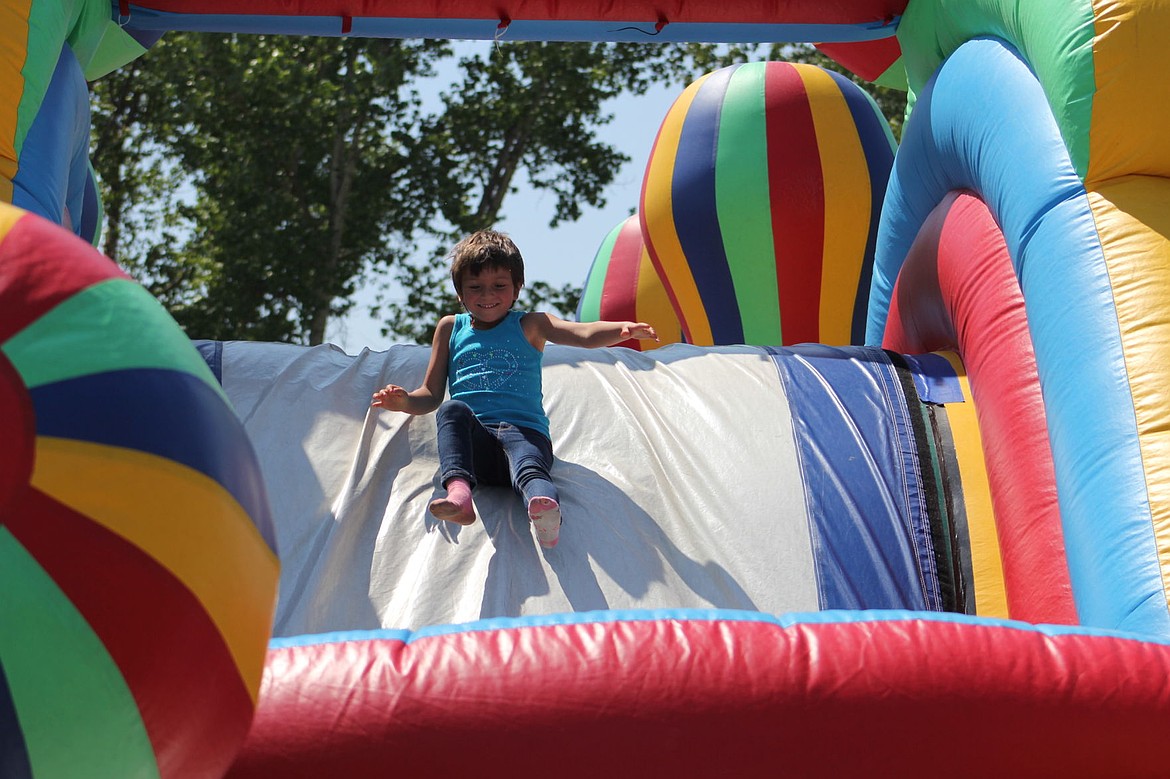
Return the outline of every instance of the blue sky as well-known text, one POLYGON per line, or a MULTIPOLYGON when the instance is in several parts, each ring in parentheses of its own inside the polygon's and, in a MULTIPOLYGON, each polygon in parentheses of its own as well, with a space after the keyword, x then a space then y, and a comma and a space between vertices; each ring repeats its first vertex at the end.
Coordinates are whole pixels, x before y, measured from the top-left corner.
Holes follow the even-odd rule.
MULTIPOLYGON (((608 107, 616 118, 598 134, 604 141, 614 146, 631 158, 618 172, 613 183, 605 191, 607 206, 601 209, 587 208, 578 221, 551 229, 548 224, 553 215, 555 195, 537 192, 527 187, 522 170, 516 183, 522 188, 505 201, 502 220, 496 227, 511 236, 524 254, 528 279, 546 281, 557 287, 568 283, 583 285, 597 249, 608 232, 637 208, 643 174, 659 125, 683 87, 655 87, 645 95, 618 98, 608 107)), ((358 304, 347 318, 331 323, 326 338, 354 355, 364 349, 385 350, 396 340, 380 336, 380 323, 369 318, 368 305, 373 293, 367 291, 358 293, 358 304)), ((460 45, 473 46, 490 46, 491 42, 474 42, 460 45)))

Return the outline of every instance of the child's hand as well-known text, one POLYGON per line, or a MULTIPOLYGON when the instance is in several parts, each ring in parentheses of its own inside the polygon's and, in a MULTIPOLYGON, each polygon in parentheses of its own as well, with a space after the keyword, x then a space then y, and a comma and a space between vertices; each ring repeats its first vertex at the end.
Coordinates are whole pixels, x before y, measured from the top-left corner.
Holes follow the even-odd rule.
POLYGON ((638 323, 628 322, 623 327, 621 333, 623 339, 652 339, 658 342, 659 338, 654 328, 646 323, 638 323))
POLYGON ((396 411, 405 411, 407 400, 407 393, 405 389, 396 385, 389 385, 379 390, 372 395, 371 406, 396 411))

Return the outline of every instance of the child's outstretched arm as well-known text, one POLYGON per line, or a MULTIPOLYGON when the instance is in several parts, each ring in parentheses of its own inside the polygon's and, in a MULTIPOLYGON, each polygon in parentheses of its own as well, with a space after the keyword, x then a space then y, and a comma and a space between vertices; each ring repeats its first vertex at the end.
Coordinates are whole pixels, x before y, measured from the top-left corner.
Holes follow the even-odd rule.
POLYGON ((658 336, 654 328, 646 323, 623 321, 571 322, 547 313, 532 313, 525 316, 524 326, 530 341, 539 348, 543 348, 543 341, 564 345, 592 348, 610 346, 632 338, 658 340, 658 336), (537 343, 533 336, 537 337, 541 343, 537 343))
POLYGON ((447 315, 438 323, 433 339, 430 359, 422 386, 408 392, 400 386, 391 384, 373 393, 370 405, 373 407, 419 415, 429 413, 437 409, 445 396, 448 370, 449 341, 455 318, 447 315))

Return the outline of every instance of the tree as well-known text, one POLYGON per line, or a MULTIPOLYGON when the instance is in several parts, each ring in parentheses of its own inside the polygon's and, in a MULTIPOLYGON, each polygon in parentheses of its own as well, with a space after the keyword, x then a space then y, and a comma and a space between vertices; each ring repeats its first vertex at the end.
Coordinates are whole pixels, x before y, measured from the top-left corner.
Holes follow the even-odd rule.
POLYGON ((163 301, 188 332, 206 337, 321 342, 328 318, 345 312, 360 276, 373 265, 388 265, 412 249, 414 233, 433 216, 436 204, 431 178, 413 176, 411 161, 418 139, 419 98, 412 80, 430 74, 433 61, 447 51, 445 42, 184 34, 165 39, 142 61, 156 76, 141 85, 149 111, 137 117, 143 126, 142 135, 155 141, 188 177, 189 198, 173 212, 188 220, 192 230, 182 245, 164 248, 166 269, 202 269, 185 277, 193 285, 184 296, 163 301))
POLYGON ((149 82, 158 75, 157 70, 143 68, 140 61, 134 61, 91 85, 92 128, 91 135, 91 161, 102 187, 104 219, 100 248, 165 303, 181 297, 183 290, 192 286, 192 269, 167 261, 169 247, 179 242, 179 235, 191 229, 181 223, 174 194, 182 185, 182 176, 145 132, 150 112, 148 98, 159 86, 149 82))
MULTIPOLYGON (((432 226, 436 239, 450 245, 463 234, 497 224, 507 196, 517 190, 517 177, 523 175, 532 188, 551 192, 556 199, 549 227, 580 218, 584 207, 604 207, 605 191, 629 157, 598 139, 598 131, 614 118, 605 105, 621 94, 643 94, 654 82, 673 81, 681 87, 704 68, 746 56, 740 49, 726 48, 720 57, 713 46, 692 45, 523 42, 493 47, 487 56, 471 55, 460 60, 462 80, 442 95, 443 109, 424 120, 418 165, 438 176, 443 189, 441 212, 447 228, 432 226)), ((387 306, 384 331, 428 343, 433 325, 442 314, 457 310, 457 303, 444 276, 442 248, 423 260, 400 265, 396 280, 405 294, 401 301, 387 306)), ((526 307, 552 307, 564 316, 574 313, 582 290, 569 285, 557 290, 546 283, 528 283, 521 299, 526 307)))
MULTIPOLYGON (((579 218, 584 208, 605 206, 604 192, 628 158, 597 137, 611 117, 605 106, 621 93, 641 94, 656 80, 684 85, 699 73, 759 56, 764 47, 581 43, 512 43, 459 59, 457 76, 436 110, 424 113, 418 85, 451 55, 446 42, 187 34, 171 34, 138 62, 94 85, 95 163, 107 194, 106 250, 152 290, 192 336, 320 343, 329 319, 347 312, 357 285, 388 277, 397 283, 396 301, 385 307, 386 330, 424 342, 439 315, 454 310, 445 275, 444 249, 466 232, 495 224, 520 177, 556 198, 550 226, 579 218)), ((525 293, 567 315, 575 311, 579 289, 530 282, 525 293)))
MULTIPOLYGON (((416 85, 449 50, 442 42, 176 34, 158 44, 135 71, 142 110, 120 111, 124 81, 95 85, 95 111, 116 131, 136 139, 102 165, 104 182, 117 188, 115 216, 124 219, 126 198, 152 199, 160 216, 130 251, 120 243, 110 246, 160 297, 186 331, 204 337, 321 342, 329 317, 345 313, 356 286, 379 270, 403 263, 423 239, 446 244, 460 233, 494 222, 521 169, 534 185, 557 193, 557 220, 578 218, 583 207, 603 204, 602 192, 626 158, 596 139, 596 129, 609 120, 599 105, 622 91, 644 91, 666 59, 660 47, 621 47, 599 44, 513 44, 496 48, 490 58, 464 58, 461 83, 437 111, 423 117, 416 85), (151 167, 184 177, 179 193, 128 187, 127 171, 147 171, 151 167), (185 239, 165 230, 167 225, 189 226, 185 239), (153 160, 134 154, 149 145, 158 150, 153 160)), ((545 298, 568 306, 574 290, 546 291, 545 298)), ((124 222, 114 221, 109 234, 118 235, 124 222)))
MULTIPOLYGON (((736 63, 767 58, 814 64, 846 75, 873 95, 897 132, 905 109, 905 94, 867 84, 807 44, 740 46, 574 43, 522 43, 493 48, 487 58, 472 56, 462 60, 464 80, 442 96, 445 110, 426 119, 422 126, 431 142, 420 147, 428 157, 418 159, 425 168, 441 172, 444 189, 442 215, 452 228, 447 232, 436 231, 441 239, 452 244, 461 234, 497 223, 506 195, 516 190, 516 177, 524 171, 531 187, 552 191, 557 198, 550 227, 579 218, 583 207, 604 207, 604 190, 629 157, 596 140, 596 130, 613 119, 605 110, 606 103, 622 93, 642 94, 654 82, 674 82, 680 90, 700 74, 736 63)), ((372 312, 384 321, 383 332, 429 344, 435 321, 443 314, 458 310, 440 249, 430 256, 400 265, 395 279, 402 293, 395 301, 372 312)), ((574 315, 582 290, 569 286, 556 290, 531 284, 520 302, 526 307, 549 307, 566 316, 574 315)))

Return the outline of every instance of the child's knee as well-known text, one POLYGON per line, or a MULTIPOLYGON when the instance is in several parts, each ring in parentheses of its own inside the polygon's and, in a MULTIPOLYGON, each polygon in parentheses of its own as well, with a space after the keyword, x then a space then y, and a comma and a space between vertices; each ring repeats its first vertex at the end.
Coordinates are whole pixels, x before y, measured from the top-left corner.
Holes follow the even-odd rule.
POLYGON ((535 478, 551 479, 549 464, 539 457, 535 455, 521 458, 517 463, 516 468, 516 473, 519 480, 527 480, 535 478))
POLYGON ((538 495, 558 499, 557 490, 547 469, 541 464, 537 464, 530 467, 523 467, 517 470, 514 485, 519 492, 527 498, 538 495))
POLYGON ((449 419, 474 418, 474 413, 468 405, 464 401, 450 399, 443 402, 439 407, 436 413, 437 419, 449 419))

